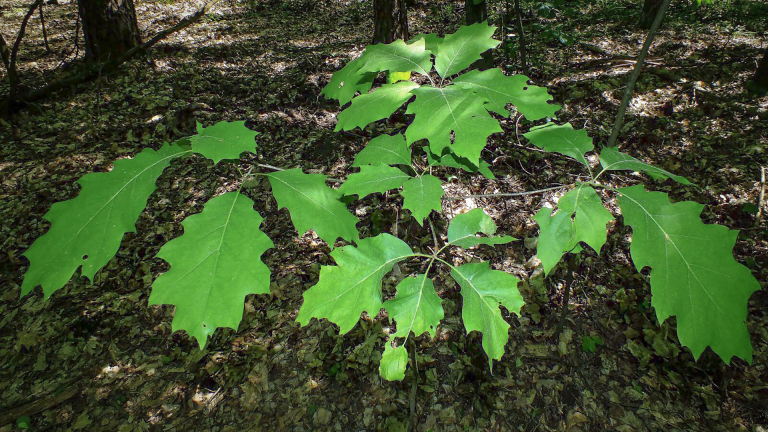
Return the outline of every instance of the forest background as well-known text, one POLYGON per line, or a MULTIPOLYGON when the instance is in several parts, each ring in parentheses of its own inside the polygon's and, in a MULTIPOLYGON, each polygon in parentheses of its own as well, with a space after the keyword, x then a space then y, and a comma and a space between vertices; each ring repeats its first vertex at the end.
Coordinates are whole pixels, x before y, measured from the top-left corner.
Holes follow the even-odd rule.
MULTIPOLYGON (((445 282, 440 292, 446 314, 436 339, 417 337, 417 363, 404 382, 383 382, 378 373, 381 349, 390 325, 385 315, 366 317, 344 337, 325 321, 300 327, 294 322, 305 289, 317 282, 320 264, 330 264, 329 247, 311 234, 298 238, 285 213, 263 227, 276 244, 263 258, 272 271, 272 296, 248 296, 240 330, 219 329, 204 351, 184 333, 171 333, 172 307, 147 306, 151 282, 169 266, 155 256, 163 243, 182 234, 181 220, 202 210, 204 202, 240 178, 236 164, 211 165, 200 158, 175 164, 162 176, 135 233, 126 235, 118 254, 92 283, 78 277, 46 301, 40 291, 19 299, 20 283, 29 263, 21 255, 49 226, 42 217, 53 203, 74 197, 80 187, 74 181, 88 172, 109 170, 113 161, 193 133, 195 121, 207 125, 223 120, 244 120, 258 135, 259 163, 346 178, 353 156, 364 146, 373 131, 333 132, 339 105, 318 95, 331 76, 375 38, 372 2, 297 0, 262 2, 221 1, 207 5, 169 1, 136 3, 137 26, 143 41, 191 16, 196 19, 119 66, 83 58, 88 51, 76 2, 37 5, 0 1, 0 29, 17 72, 4 71, 0 92, 5 99, 0 126, 0 245, 0 360, 0 430, 67 430, 535 430, 760 430, 768 426, 768 297, 765 293, 768 232, 761 203, 768 149, 768 100, 754 77, 766 50, 768 3, 744 0, 706 4, 672 3, 643 67, 617 144, 621 150, 687 178, 700 187, 681 187, 670 181, 651 184, 675 199, 706 203, 703 220, 741 230, 734 254, 763 285, 750 299, 747 325, 755 351, 753 365, 736 359, 728 366, 709 350, 697 361, 676 340, 674 320, 659 325, 650 303, 647 275, 636 273, 628 258, 629 229, 616 224, 600 253, 584 252, 574 279, 564 330, 556 333, 569 270, 562 265, 544 280, 534 258, 538 227, 532 217, 543 204, 556 202, 558 191, 512 198, 488 197, 442 202, 446 217, 482 206, 504 233, 524 240, 472 252, 520 277, 525 304, 520 317, 504 314, 513 327, 506 353, 491 373, 477 333, 467 335, 457 315, 462 303, 457 288, 445 282), (12 49, 23 22, 26 30, 17 50, 12 49), (34 94, 62 80, 68 85, 34 94)), ((627 81, 647 32, 647 14, 640 3, 624 1, 519 2, 519 24, 514 2, 488 2, 486 14, 503 43, 488 61, 510 73, 525 71, 534 84, 546 86, 562 108, 557 117, 583 128, 599 143, 607 143, 627 81)), ((502 122, 504 133, 491 136, 485 156, 492 161, 497 180, 455 173, 448 188, 455 195, 525 192, 573 182, 573 161, 552 158, 532 148, 518 131, 527 122, 514 117, 502 122)), ((396 221, 402 238, 415 245, 430 242, 432 232, 398 213, 397 195, 377 195, 357 204, 369 233, 387 231, 396 221)), ((466 2, 407 2, 409 33, 450 33, 466 22, 466 2)), ((265 185, 249 192, 261 214, 279 212, 265 185)), ((379 132, 400 126, 407 118, 395 115, 379 132)))

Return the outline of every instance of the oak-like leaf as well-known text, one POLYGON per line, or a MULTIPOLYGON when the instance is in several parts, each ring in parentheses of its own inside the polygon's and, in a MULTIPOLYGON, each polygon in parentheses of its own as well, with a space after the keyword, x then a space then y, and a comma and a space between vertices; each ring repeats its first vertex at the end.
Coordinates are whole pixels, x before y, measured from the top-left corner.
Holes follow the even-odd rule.
POLYGON ((382 134, 370 140, 368 143, 355 157, 352 167, 360 167, 364 165, 374 165, 378 164, 397 165, 411 165, 411 152, 403 134, 396 134, 392 135, 382 134))
POLYGON ((254 139, 258 133, 247 128, 244 121, 238 121, 230 122, 222 121, 215 124, 204 128, 198 121, 197 126, 197 134, 187 138, 192 145, 194 152, 212 160, 216 164, 225 159, 238 159, 242 153, 248 151, 253 152, 256 147, 254 139))
POLYGON ((435 337, 435 329, 444 316, 444 312, 441 304, 442 300, 435 291, 433 283, 425 274, 420 274, 414 277, 406 277, 398 284, 396 296, 391 300, 386 301, 383 306, 387 311, 390 319, 396 322, 397 330, 392 337, 400 337, 407 338, 412 331, 416 337, 426 332, 435 337))
POLYGON ((425 49, 425 39, 416 40, 411 43, 407 44, 400 38, 391 43, 387 44, 381 44, 369 45, 361 57, 362 66, 360 72, 379 72, 384 71, 407 72, 416 72, 424 75, 428 74, 432 67, 431 57, 432 53, 425 49))
POLYGON ((419 224, 423 226, 423 220, 430 214, 432 210, 440 211, 442 207, 441 199, 444 193, 440 179, 427 174, 407 180, 403 186, 402 194, 404 198, 403 207, 409 210, 419 224))
POLYGON ((360 220, 349 212, 345 204, 339 201, 343 194, 339 191, 328 187, 325 183, 326 176, 319 174, 305 174, 299 168, 264 174, 269 178, 273 194, 280 208, 287 208, 294 226, 300 235, 311 229, 332 247, 339 237, 348 241, 355 241, 359 236, 355 225, 360 220))
POLYGON ((446 35, 444 39, 438 46, 438 52, 435 58, 435 69, 442 78, 447 78, 460 72, 468 67, 477 60, 481 59, 481 54, 488 50, 496 47, 501 42, 492 38, 496 28, 487 24, 487 22, 483 22, 461 27, 455 33, 446 35))
POLYGON ((538 147, 546 151, 559 153, 573 158, 588 167, 590 166, 584 155, 588 152, 594 149, 593 139, 589 137, 586 131, 582 129, 576 130, 568 123, 561 125, 557 125, 553 123, 549 123, 542 126, 534 128, 524 135, 532 143, 538 147))
POLYGON ((748 298, 761 287, 748 268, 738 263, 732 253, 738 232, 716 224, 704 224, 699 216, 704 205, 693 202, 671 203, 667 195, 659 192, 648 192, 640 185, 618 189, 618 202, 626 224, 632 228, 631 257, 636 269, 650 268, 651 302, 660 323, 673 315, 677 317, 677 333, 681 344, 688 347, 697 359, 708 346, 728 364, 734 355, 751 363, 752 349, 746 322, 748 298))
POLYGON ((148 197, 156 188, 156 180, 173 159, 193 152, 187 147, 166 144, 157 151, 145 149, 133 158, 115 161, 112 171, 87 174, 78 180, 81 190, 78 196, 72 199, 54 204, 43 217, 52 223, 47 233, 37 239, 24 254, 30 261, 29 270, 25 273, 21 290, 22 297, 41 284, 46 298, 65 284, 80 266, 82 275, 90 279, 116 254, 125 233, 134 232, 137 219, 146 206, 148 197))
POLYGON ((490 367, 493 368, 493 360, 501 358, 509 338, 509 325, 501 316, 500 306, 504 306, 509 312, 519 315, 520 310, 524 303, 517 287, 519 279, 512 275, 504 272, 490 269, 488 262, 466 264, 452 269, 451 275, 461 287, 461 293, 463 300, 462 317, 467 334, 476 330, 482 333, 482 346, 488 357, 490 367))
POLYGON ((650 176, 653 180, 663 180, 670 178, 684 185, 692 184, 686 178, 671 173, 665 170, 643 162, 631 156, 620 152, 614 148, 607 147, 602 149, 599 156, 603 170, 610 171, 626 170, 643 172, 650 176))
POLYGON ((357 93, 366 94, 371 88, 374 80, 376 76, 376 72, 360 72, 363 62, 359 57, 349 62, 340 70, 334 73, 329 82, 320 93, 329 98, 338 100, 340 106, 344 105, 353 99, 357 93))
POLYGON ((304 300, 296 320, 303 325, 307 325, 311 318, 325 318, 338 325, 341 335, 350 331, 358 321, 363 311, 374 317, 382 307, 381 290, 381 281, 384 275, 390 271, 395 263, 414 254, 406 243, 389 234, 381 234, 375 237, 360 239, 356 247, 351 245, 336 249, 331 254, 338 266, 322 266, 318 283, 303 293, 304 300))
POLYGON ((389 341, 386 342, 384 351, 380 362, 379 371, 382 378, 389 381, 400 381, 404 379, 408 358, 406 349, 404 345, 393 347, 389 341))
POLYGON ((156 255, 169 263, 172 268, 155 279, 148 304, 170 304, 176 307, 172 325, 173 331, 183 330, 196 339, 202 349, 208 338, 219 326, 237 329, 243 315, 245 297, 250 294, 268 294, 270 285, 270 271, 260 258, 263 253, 274 246, 271 240, 258 228, 264 219, 253 209, 253 200, 238 192, 230 192, 207 201, 202 212, 188 217, 182 222, 184 233, 163 246, 156 255))
POLYGON ((543 207, 534 217, 540 227, 540 232, 537 249, 537 256, 541 261, 545 275, 559 262, 564 253, 572 251, 583 241, 599 253, 606 240, 607 234, 606 224, 614 219, 612 214, 604 208, 600 199, 595 190, 588 186, 581 184, 574 189, 565 194, 558 202, 558 211, 552 216, 552 209, 543 207))
POLYGON ((373 193, 380 192, 385 192, 400 187, 411 177, 400 169, 386 165, 381 164, 377 165, 366 165, 361 167, 360 172, 351 174, 339 189, 344 195, 358 195, 359 199, 373 193))
POLYGON ((493 68, 484 71, 472 70, 459 76, 453 80, 454 85, 460 86, 475 92, 487 101, 485 107, 490 111, 495 112, 504 117, 509 117, 510 113, 506 106, 510 103, 529 120, 537 120, 547 117, 553 117, 562 106, 547 103, 554 98, 548 93, 546 88, 528 84, 529 78, 523 75, 506 76, 500 68, 493 68))
POLYGON ((402 105, 412 97, 412 90, 418 87, 418 84, 408 81, 391 84, 385 84, 369 93, 360 95, 354 98, 350 106, 338 114, 338 120, 335 131, 347 130, 351 130, 357 127, 364 128, 370 123, 382 119, 387 118, 402 105))
POLYGON ((448 242, 459 247, 468 248, 481 244, 492 245, 503 244, 517 240, 510 236, 493 236, 498 228, 492 218, 486 214, 482 208, 477 208, 470 211, 456 215, 450 222, 448 230, 448 242), (481 233, 486 237, 481 237, 476 234, 481 233))

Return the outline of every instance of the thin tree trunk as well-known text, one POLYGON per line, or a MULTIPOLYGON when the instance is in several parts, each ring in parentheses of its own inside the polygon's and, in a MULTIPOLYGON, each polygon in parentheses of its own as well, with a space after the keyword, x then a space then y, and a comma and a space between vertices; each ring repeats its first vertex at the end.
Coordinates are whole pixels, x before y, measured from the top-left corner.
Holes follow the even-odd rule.
POLYGON ((40 17, 41 21, 42 33, 44 38, 44 42, 46 49, 47 53, 50 54, 51 50, 48 42, 47 33, 45 25, 43 10, 43 3, 40 3, 39 8, 40 17))
POLYGON ((640 19, 638 25, 642 30, 647 30, 651 27, 656 16, 663 2, 662 0, 644 0, 640 19))
MULTIPOLYGON (((466 25, 471 25, 477 23, 481 23, 487 20, 487 5, 486 0, 464 0, 466 20, 466 25)), ((490 50, 482 53, 482 59, 474 63, 475 67, 482 70, 493 67, 493 59, 490 50)))
POLYGON ((617 115, 607 147, 614 147, 620 133, 627 107, 631 99, 636 82, 644 63, 644 60, 648 52, 657 31, 662 21, 666 11, 670 3, 670 0, 664 0, 656 16, 637 59, 637 61, 628 81, 617 115))
POLYGON ((408 40, 409 36, 407 18, 407 10, 404 0, 373 0, 374 16, 374 28, 373 43, 390 43, 398 39, 408 40))
POLYGON ((141 44, 140 32, 138 27, 133 0, 79 0, 79 9, 82 20, 86 57, 89 62, 115 60, 131 49, 141 44))
POLYGON ((27 13, 23 18, 19 32, 13 46, 10 56, 8 71, 9 84, 10 90, 9 98, 11 102, 17 102, 17 94, 19 81, 16 66, 17 58, 21 43, 24 36, 27 24, 33 13, 42 2, 42 0, 36 0, 29 8, 27 13))
POLYGON ((527 51, 526 42, 522 20, 522 16, 520 4, 520 0, 514 0, 517 28, 519 36, 519 51, 518 49, 521 64, 521 68, 524 73, 527 77, 530 73, 527 63, 527 51))
POLYGON ((757 89, 764 91, 768 91, 768 49, 767 47, 760 62, 756 72, 752 79, 752 82, 757 89))
POLYGON ((7 71, 10 66, 10 50, 2 34, 0 34, 0 57, 7 71))

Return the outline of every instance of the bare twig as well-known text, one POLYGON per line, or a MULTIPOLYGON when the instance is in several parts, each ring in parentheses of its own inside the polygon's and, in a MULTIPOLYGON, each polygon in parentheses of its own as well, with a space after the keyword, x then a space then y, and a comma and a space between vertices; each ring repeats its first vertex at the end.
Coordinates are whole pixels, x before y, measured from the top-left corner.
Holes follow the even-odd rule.
POLYGON ((768 167, 761 167, 761 185, 758 204, 758 211, 756 217, 756 227, 761 223, 762 214, 765 202, 764 200, 765 196, 766 170, 767 172, 768 167))
POLYGON ((548 191, 562 189, 572 185, 561 185, 537 190, 515 193, 504 193, 482 194, 478 194, 459 196, 443 196, 442 199, 445 200, 460 200, 470 198, 484 198, 507 197, 511 197, 533 195, 543 193, 548 191))
POLYGON ((520 0, 514 0, 516 15, 517 28, 519 35, 519 51, 521 63, 521 68, 523 72, 527 77, 530 73, 527 63, 526 41, 523 26, 521 13, 520 0))
POLYGON ((11 52, 8 69, 8 73, 10 89, 10 100, 15 102, 18 83, 18 75, 16 69, 16 63, 17 57, 26 28, 28 22, 34 12, 42 2, 42 0, 36 0, 29 8, 27 13, 23 18, 20 29, 18 33, 11 52))
POLYGON ((55 393, 45 397, 38 397, 26 404, 12 408, 0 413, 0 427, 11 423, 19 417, 23 415, 31 416, 45 410, 56 406, 80 393, 80 386, 78 382, 70 385, 59 394, 55 393))
POLYGON ((43 10, 43 4, 44 3, 40 2, 39 7, 39 11, 41 22, 42 32, 47 53, 50 54, 51 50, 48 42, 47 33, 45 25, 43 10))
POLYGON ((633 92, 637 79, 644 64, 644 60, 647 54, 668 7, 671 0, 664 0, 654 20, 639 54, 634 68, 629 78, 613 127, 611 135, 607 144, 608 147, 614 147, 620 133, 627 107, 632 97, 633 92))
POLYGON ((555 331, 554 336, 557 339, 563 328, 566 320, 569 307, 570 296, 574 279, 573 273, 577 270, 577 255, 568 252, 566 260, 567 270, 565 284, 565 291, 559 320, 555 331))

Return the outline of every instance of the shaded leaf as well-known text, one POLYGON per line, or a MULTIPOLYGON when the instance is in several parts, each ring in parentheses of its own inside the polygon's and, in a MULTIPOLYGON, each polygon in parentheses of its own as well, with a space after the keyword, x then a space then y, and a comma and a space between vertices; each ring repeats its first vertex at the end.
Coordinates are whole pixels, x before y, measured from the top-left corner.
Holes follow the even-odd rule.
POLYGON ((561 125, 557 125, 553 123, 549 123, 542 126, 534 128, 524 135, 528 139, 536 146, 546 151, 559 153, 573 158, 588 167, 590 166, 584 155, 588 152, 594 149, 593 140, 588 136, 586 131, 582 129, 576 130, 568 123, 561 125))
POLYGON ((153 284, 149 304, 173 304, 176 309, 172 324, 173 331, 183 330, 196 339, 202 349, 208 338, 219 326, 237 329, 243 315, 245 297, 249 294, 269 294, 270 280, 270 271, 260 258, 263 253, 274 246, 272 242, 259 228, 263 220, 253 208, 253 201, 239 192, 229 192, 208 201, 202 212, 188 217, 183 221, 184 233, 163 246, 156 255, 169 263, 172 268, 157 278, 153 284))
POLYGON ((654 180, 663 180, 670 178, 682 184, 687 185, 691 184, 686 178, 673 174, 665 170, 643 162, 628 155, 620 152, 615 149, 610 147, 606 147, 601 150, 600 155, 601 164, 604 170, 609 171, 627 170, 643 172, 650 176, 654 180))
POLYGON ((626 224, 632 227, 631 257, 636 269, 651 267, 650 280, 653 306, 661 323, 674 314, 677 318, 677 332, 681 344, 688 347, 697 359, 708 345, 728 364, 734 355, 751 363, 752 351, 749 333, 745 324, 748 298, 761 287, 749 270, 734 259, 732 251, 738 232, 719 225, 704 224, 699 217, 704 205, 693 202, 671 203, 665 193, 645 191, 642 185, 618 189, 621 195, 618 200, 626 224))
POLYGON ((329 188, 325 183, 326 176, 319 174, 305 174, 299 168, 263 174, 269 178, 273 194, 280 208, 284 207, 288 209, 294 226, 300 235, 311 229, 332 247, 338 237, 348 241, 355 241, 359 236, 355 225, 360 220, 349 212, 346 206, 340 200, 342 195, 340 191, 329 188))
POLYGON ((496 177, 490 169, 490 164, 481 158, 478 166, 470 162, 468 159, 460 157, 447 150, 445 150, 442 156, 438 157, 429 149, 429 146, 422 147, 427 155, 427 161, 430 166, 445 166, 463 170, 472 173, 479 173, 488 179, 496 179, 496 177))
POLYGON ((340 70, 333 74, 330 81, 322 90, 321 94, 329 98, 338 100, 341 107, 352 100, 356 93, 366 94, 369 91, 376 76, 376 72, 359 72, 364 62, 359 58, 351 61, 340 70))
POLYGON ((486 214, 482 208, 477 208, 470 211, 456 215, 450 222, 448 230, 448 242, 459 247, 467 248, 481 244, 491 245, 504 244, 516 240, 515 238, 508 236, 502 236, 494 237, 497 228, 495 223, 491 217, 486 214), (478 237, 477 233, 485 234, 488 237, 478 237))

